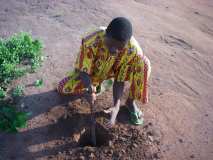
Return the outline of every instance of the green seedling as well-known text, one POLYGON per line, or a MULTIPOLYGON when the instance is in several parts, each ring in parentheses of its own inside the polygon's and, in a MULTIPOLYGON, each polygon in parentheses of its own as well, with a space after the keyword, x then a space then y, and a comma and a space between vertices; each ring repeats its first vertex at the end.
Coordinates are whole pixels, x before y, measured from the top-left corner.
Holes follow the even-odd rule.
POLYGON ((27 117, 28 117, 28 113, 24 112, 19 112, 14 108, 16 107, 5 104, 1 104, 0 111, 0 131, 8 132, 11 133, 15 133, 17 132, 19 128, 23 128, 26 127, 27 117))
POLYGON ((5 98, 6 94, 6 93, 0 86, 0 99, 1 99, 5 98))
POLYGON ((43 80, 44 79, 39 79, 41 80, 36 80, 34 84, 35 84, 36 87, 42 87, 44 83, 43 80))
POLYGON ((20 97, 24 95, 24 86, 19 85, 15 87, 12 92, 12 97, 20 97))

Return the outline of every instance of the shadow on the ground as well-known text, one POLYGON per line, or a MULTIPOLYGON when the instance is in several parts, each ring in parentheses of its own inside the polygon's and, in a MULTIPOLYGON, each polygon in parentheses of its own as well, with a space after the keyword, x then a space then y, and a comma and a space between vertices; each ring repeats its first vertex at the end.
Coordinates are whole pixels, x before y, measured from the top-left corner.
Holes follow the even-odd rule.
POLYGON ((23 104, 25 107, 26 111, 32 112, 30 118, 32 118, 36 116, 41 114, 42 113, 43 113, 50 111, 48 110, 56 106, 65 106, 71 101, 73 101, 81 97, 79 96, 65 96, 58 94, 59 93, 55 90, 50 90, 52 91, 44 92, 42 93, 25 96, 19 103, 23 104))
MULTIPOLYGON (((84 128, 90 126, 91 114, 87 113, 73 113, 72 115, 65 119, 62 117, 58 119, 55 123, 17 133, 18 134, 5 134, 1 136, 2 138, 1 142, 3 149, 2 151, 4 159, 33 159, 41 157, 54 155, 64 151, 70 150, 72 148, 78 147, 77 143, 69 139, 76 133, 78 133, 84 128), (66 144, 60 144, 60 142, 55 142, 58 140, 62 140, 66 144), (52 143, 59 143, 57 144, 50 144, 52 143), (11 153, 17 153, 15 154, 9 154, 11 153)), ((63 106, 65 107, 68 102, 73 101, 81 97, 78 96, 61 96, 55 91, 51 91, 43 93, 26 96, 22 101, 27 108, 27 110, 32 112, 31 119, 42 114, 48 112, 52 108, 56 106, 63 106)), ((118 123, 128 123, 128 112, 126 108, 122 106, 117 119, 118 123)), ((109 118, 109 115, 102 112, 95 112, 96 118, 102 117, 109 118)))

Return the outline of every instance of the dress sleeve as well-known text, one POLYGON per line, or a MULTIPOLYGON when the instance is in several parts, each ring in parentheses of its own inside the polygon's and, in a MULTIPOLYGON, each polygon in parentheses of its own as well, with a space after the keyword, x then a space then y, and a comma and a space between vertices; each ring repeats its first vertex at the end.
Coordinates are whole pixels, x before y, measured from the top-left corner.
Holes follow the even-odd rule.
POLYGON ((85 72, 90 75, 91 75, 93 66, 94 54, 92 47, 86 45, 86 43, 84 39, 82 39, 82 41, 79 54, 78 54, 75 65, 75 69, 77 69, 83 72, 85 72))

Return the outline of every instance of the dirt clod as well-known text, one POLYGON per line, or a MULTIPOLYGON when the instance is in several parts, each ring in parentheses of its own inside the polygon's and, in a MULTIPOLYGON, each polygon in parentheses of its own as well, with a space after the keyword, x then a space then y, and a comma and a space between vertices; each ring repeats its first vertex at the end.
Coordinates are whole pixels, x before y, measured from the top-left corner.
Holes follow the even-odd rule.
POLYGON ((193 155, 190 156, 191 160, 192 159, 196 157, 193 155))
POLYGON ((84 156, 80 156, 79 159, 80 160, 85 160, 85 157, 84 156))
POLYGON ((94 152, 93 154, 92 152, 89 156, 89 158, 93 158, 91 159, 95 158, 94 152))
POLYGON ((137 147, 139 146, 135 143, 134 142, 133 147, 137 148, 135 147, 137 147))

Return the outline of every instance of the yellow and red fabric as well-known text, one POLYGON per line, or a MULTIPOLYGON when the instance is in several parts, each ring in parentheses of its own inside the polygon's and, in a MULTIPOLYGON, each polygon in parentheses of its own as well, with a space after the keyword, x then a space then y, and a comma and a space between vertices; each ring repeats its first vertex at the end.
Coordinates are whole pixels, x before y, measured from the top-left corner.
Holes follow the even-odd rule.
POLYGON ((75 65, 75 70, 71 72, 70 74, 61 81, 59 83, 58 87, 58 91, 63 94, 76 94, 80 93, 85 89, 81 81, 77 79, 79 73, 76 70, 79 70, 88 73, 92 80, 93 85, 96 86, 102 82, 107 79, 113 78, 118 81, 129 81, 131 85, 129 95, 129 97, 135 99, 140 100, 144 103, 146 103, 148 99, 147 89, 147 85, 149 76, 151 69, 150 62, 148 58, 144 56, 142 50, 133 36, 123 50, 120 50, 117 56, 112 56, 104 44, 104 40, 105 30, 101 29, 97 31, 90 34, 86 37, 82 39, 82 43, 80 49, 80 51, 77 57, 75 65))

